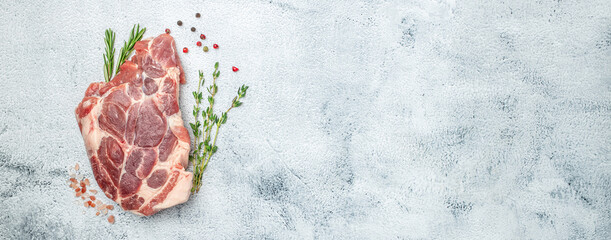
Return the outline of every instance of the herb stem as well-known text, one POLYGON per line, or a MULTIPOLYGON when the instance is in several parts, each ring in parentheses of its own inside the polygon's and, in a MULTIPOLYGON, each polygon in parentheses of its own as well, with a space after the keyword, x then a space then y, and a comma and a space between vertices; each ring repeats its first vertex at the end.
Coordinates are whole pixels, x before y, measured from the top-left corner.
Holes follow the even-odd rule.
POLYGON ((110 28, 105 31, 105 39, 104 37, 105 45, 105 53, 103 54, 104 62, 104 72, 105 82, 109 82, 112 78, 114 65, 114 56, 115 50, 114 46, 115 40, 115 34, 110 28))
MULTIPOLYGON (((199 107, 201 102, 201 99, 197 98, 196 101, 196 106, 194 110, 195 111, 194 118, 195 116, 195 121, 198 121, 198 119, 200 111, 199 107)), ((198 95, 201 94, 201 90, 200 90, 203 80, 204 82, 203 72, 200 71, 200 74, 198 84, 197 93, 198 95)), ((196 137, 195 135, 195 145, 197 148, 199 141, 199 133, 196 137)), ((200 149, 196 148, 195 152, 199 152, 200 149)))
MULTIPOLYGON (((208 154, 207 159, 206 159, 204 164, 202 168, 202 173, 205 170, 211 157, 214 152, 215 151, 209 151, 208 154)), ((213 143, 211 146, 215 147, 216 145, 216 141, 221 124, 217 124, 217 126, 213 143)))
POLYGON ((139 24, 133 26, 130 36, 129 40, 124 42, 124 46, 121 48, 117 64, 115 66, 114 58, 115 50, 114 46, 116 34, 110 28, 105 31, 105 53, 103 54, 104 62, 104 72, 105 82, 111 81, 113 77, 113 71, 114 75, 118 74, 120 70, 120 66, 124 63, 134 50, 135 43, 141 40, 146 29, 147 28, 140 29, 139 24))
POLYGON ((199 102, 200 104, 202 98, 200 88, 203 83, 203 74, 200 70, 200 83, 198 83, 198 91, 193 93, 196 100, 196 103, 193 114, 195 118, 195 123, 191 123, 191 127, 195 138, 195 149, 190 157, 193 161, 194 174, 192 192, 198 192, 201 186, 202 182, 201 183, 202 176, 212 156, 217 150, 216 143, 221 126, 226 123, 228 112, 235 107, 238 107, 242 104, 239 100, 245 96, 248 86, 242 85, 242 87, 238 89, 238 96, 234 97, 231 105, 226 111, 222 112, 220 117, 214 113, 214 109, 215 97, 218 91, 216 81, 220 74, 218 70, 218 61, 214 66, 212 85, 207 88, 209 94, 208 99, 209 105, 205 112, 202 112, 203 125, 200 123, 198 115, 200 107, 199 102), (202 137, 203 142, 199 143, 199 137, 202 137), (212 130, 215 130, 213 139, 212 137, 212 130), (205 145, 202 149, 201 145, 205 145), (216 129, 213 129, 216 126, 216 129))
MULTIPOLYGON (((216 122, 215 117, 213 113, 214 103, 214 98, 217 92, 216 81, 218 75, 216 74, 218 70, 218 62, 215 65, 215 70, 213 73, 213 80, 212 84, 208 90, 211 96, 209 103, 210 103, 209 110, 207 114, 208 124, 206 127, 206 131, 204 139, 209 141, 211 134, 212 128, 216 122)), ((218 134, 218 127, 221 126, 217 124, 217 130, 215 135, 214 142, 208 149, 207 151, 205 150, 203 155, 205 163, 201 165, 200 170, 200 175, 203 173, 213 152, 212 148, 215 146, 216 138, 218 134)), ((199 185, 196 189, 199 190, 199 185)))
POLYGON ((130 34, 129 40, 124 42, 124 46, 121 49, 115 74, 118 74, 120 70, 120 66, 124 63, 134 50, 135 43, 141 40, 146 30, 146 28, 140 29, 140 28, 139 24, 133 27, 130 34))

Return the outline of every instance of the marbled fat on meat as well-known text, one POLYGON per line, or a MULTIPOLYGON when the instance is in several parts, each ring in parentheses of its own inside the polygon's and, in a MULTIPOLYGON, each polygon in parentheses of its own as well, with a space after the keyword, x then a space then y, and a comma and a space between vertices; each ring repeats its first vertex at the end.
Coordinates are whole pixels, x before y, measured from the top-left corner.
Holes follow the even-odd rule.
POLYGON ((120 67, 121 71, 109 82, 92 83, 86 91, 85 96, 76 109, 75 113, 85 144, 95 179, 100 187, 108 197, 120 204, 123 209, 141 215, 151 215, 161 210, 188 201, 191 187, 192 173, 186 171, 190 142, 188 133, 184 126, 178 105, 179 83, 185 83, 185 76, 175 48, 174 39, 167 33, 154 38, 145 39, 136 43, 134 56, 120 67))

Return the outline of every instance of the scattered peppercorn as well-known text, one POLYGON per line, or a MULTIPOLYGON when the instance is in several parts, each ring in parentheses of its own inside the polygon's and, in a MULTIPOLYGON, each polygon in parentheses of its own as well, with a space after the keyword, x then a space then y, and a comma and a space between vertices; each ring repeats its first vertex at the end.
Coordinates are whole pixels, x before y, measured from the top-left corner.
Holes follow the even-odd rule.
POLYGON ((216 49, 218 49, 219 45, 218 47, 218 44, 213 44, 213 48, 216 49))
POLYGON ((180 21, 177 21, 177 25, 180 26, 182 26, 183 22, 182 24, 182 21, 178 20, 180 21))
POLYGON ((188 53, 188 48, 186 47, 183 48, 183 53, 188 53))
POLYGON ((233 72, 237 72, 239 69, 237 67, 233 66, 232 68, 233 72))
POLYGON ((196 45, 198 46, 202 46, 202 45, 201 41, 197 41, 196 45))
POLYGON ((165 31, 167 34, 170 34, 170 29, 166 28, 165 31))
POLYGON ((207 37, 203 34, 200 34, 200 39, 205 40, 206 38, 207 37))
POLYGON ((209 48, 206 46, 204 46, 203 49, 204 52, 208 52, 209 48))
POLYGON ((195 17, 196 15, 196 18, 200 18, 201 16, 201 14, 200 13, 196 13, 195 17))
POLYGON ((196 28, 195 27, 191 27, 191 31, 194 32, 196 31, 196 28))

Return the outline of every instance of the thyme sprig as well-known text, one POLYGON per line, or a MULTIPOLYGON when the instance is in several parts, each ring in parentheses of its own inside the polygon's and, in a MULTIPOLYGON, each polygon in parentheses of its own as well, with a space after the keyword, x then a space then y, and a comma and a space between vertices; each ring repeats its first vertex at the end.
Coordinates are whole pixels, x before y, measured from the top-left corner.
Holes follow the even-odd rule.
POLYGON ((133 27, 128 41, 125 41, 123 47, 121 48, 117 64, 115 70, 115 64, 114 59, 115 49, 114 47, 116 34, 110 28, 105 31, 105 54, 103 55, 104 61, 104 73, 105 81, 108 82, 112 79, 113 75, 113 70, 115 75, 119 73, 120 67, 127 59, 133 51, 136 42, 141 40, 146 29, 147 28, 140 29, 139 23, 133 27))
POLYGON ((205 80, 202 71, 199 71, 199 79, 197 91, 192 92, 196 103, 193 110, 194 122, 190 124, 195 140, 195 146, 190 158, 193 164, 194 174, 192 192, 198 192, 201 186, 201 180, 204 172, 213 154, 217 152, 218 148, 216 142, 221 126, 227 122, 228 114, 231 109, 238 107, 242 105, 241 99, 245 97, 249 86, 243 85, 238 89, 237 96, 233 98, 231 106, 226 111, 222 112, 220 117, 214 113, 215 96, 218 91, 218 87, 216 81, 220 74, 218 68, 219 64, 217 61, 214 66, 212 85, 206 88, 209 94, 207 99, 209 104, 205 111, 201 112, 201 104, 203 97, 200 87, 204 84, 205 80), (200 120, 200 112, 203 123, 200 120), (211 137, 214 131, 214 138, 211 137))

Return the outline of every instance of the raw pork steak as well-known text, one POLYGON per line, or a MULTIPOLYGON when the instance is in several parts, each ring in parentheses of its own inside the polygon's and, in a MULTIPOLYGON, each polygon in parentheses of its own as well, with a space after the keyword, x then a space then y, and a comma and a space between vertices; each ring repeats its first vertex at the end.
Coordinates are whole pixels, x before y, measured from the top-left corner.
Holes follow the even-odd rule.
POLYGON ((188 132, 184 126, 178 104, 179 88, 178 81, 185 84, 185 78, 179 58, 176 52, 174 39, 169 34, 163 34, 153 39, 151 38, 137 42, 135 46, 136 54, 120 67, 121 71, 109 82, 92 83, 86 91, 85 96, 75 111, 79 127, 82 133, 94 176, 98 184, 108 197, 120 204, 122 208, 140 215, 152 215, 158 211, 184 202, 188 199, 192 185, 192 173, 184 171, 188 163, 188 155, 190 148, 190 138, 188 132))

